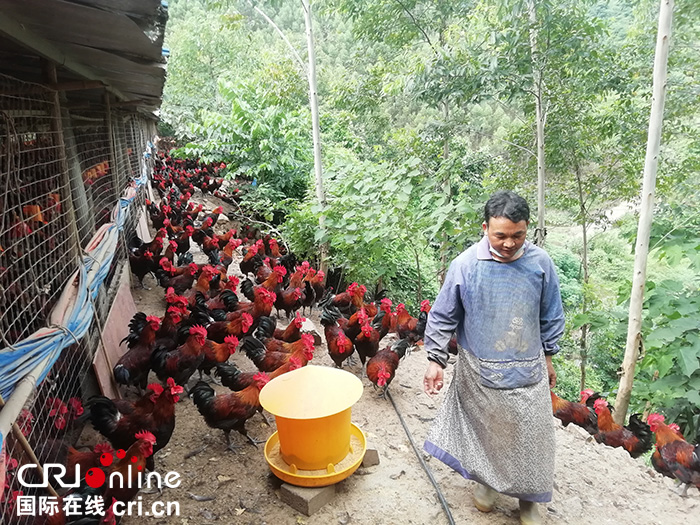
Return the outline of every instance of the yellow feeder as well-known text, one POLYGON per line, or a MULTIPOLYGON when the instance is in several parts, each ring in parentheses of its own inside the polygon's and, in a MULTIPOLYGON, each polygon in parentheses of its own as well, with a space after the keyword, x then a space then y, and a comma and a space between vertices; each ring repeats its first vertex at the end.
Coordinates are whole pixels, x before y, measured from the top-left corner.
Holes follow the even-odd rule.
POLYGON ((363 389, 361 381, 351 373, 334 368, 309 365, 279 376, 268 383, 260 392, 260 404, 276 417, 278 431, 270 437, 265 447, 265 456, 273 472, 282 479, 296 485, 305 486, 322 486, 331 484, 346 478, 355 471, 361 462, 366 448, 365 438, 359 428, 351 424, 351 407, 361 397, 363 389))

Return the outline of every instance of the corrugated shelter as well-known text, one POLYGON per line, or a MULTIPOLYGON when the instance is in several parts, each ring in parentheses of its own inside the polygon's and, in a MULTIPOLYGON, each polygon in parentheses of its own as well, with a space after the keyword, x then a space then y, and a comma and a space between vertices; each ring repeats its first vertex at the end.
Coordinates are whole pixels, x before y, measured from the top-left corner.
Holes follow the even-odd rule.
POLYGON ((162 47, 168 4, 159 0, 3 0, 0 4, 0 391, 3 400, 0 412, 0 523, 33 523, 33 517, 17 517, 13 496, 21 489, 15 477, 17 466, 28 462, 51 463, 62 446, 73 441, 80 429, 77 418, 82 408, 75 402, 99 391, 92 365, 96 357, 109 364, 104 328, 122 281, 129 278, 126 238, 135 230, 151 165, 151 157, 167 62, 162 47))

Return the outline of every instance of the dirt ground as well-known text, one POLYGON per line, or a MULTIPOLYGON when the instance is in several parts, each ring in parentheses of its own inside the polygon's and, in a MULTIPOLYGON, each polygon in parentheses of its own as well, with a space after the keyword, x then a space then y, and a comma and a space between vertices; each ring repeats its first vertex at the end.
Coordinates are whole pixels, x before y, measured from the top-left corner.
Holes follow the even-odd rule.
MULTIPOLYGON (((155 456, 159 472, 177 471, 184 480, 178 489, 164 489, 162 494, 142 494, 143 508, 148 510, 153 501, 178 501, 180 515, 165 518, 143 517, 125 517, 121 523, 186 524, 227 523, 265 525, 307 524, 312 525, 345 524, 445 524, 449 522, 390 401, 379 397, 370 382, 364 377, 364 393, 352 410, 352 421, 365 433, 369 445, 378 451, 381 464, 367 468, 360 467, 353 475, 337 484, 335 498, 309 518, 280 501, 280 481, 272 475, 263 455, 263 444, 256 449, 240 435, 232 433, 233 442, 244 446, 235 453, 227 451, 222 431, 208 428, 190 399, 183 398, 176 408, 176 428, 169 445, 155 456)), ((700 523, 699 512, 700 494, 694 487, 687 498, 678 497, 674 481, 662 477, 640 460, 633 460, 625 451, 596 444, 585 432, 574 427, 563 430, 555 419, 557 442, 556 474, 553 501, 540 507, 546 524, 622 524, 626 525, 700 523)), ((422 377, 426 365, 425 352, 420 348, 413 351, 400 365, 390 389, 398 409, 433 474, 457 524, 518 524, 517 500, 501 496, 492 514, 480 514, 471 503, 472 482, 466 480, 441 463, 422 453, 422 444, 444 393, 433 399, 422 392, 422 377)), ((137 308, 149 314, 162 315, 164 311, 163 291, 148 276, 145 281, 152 291, 132 289, 137 308)), ((246 424, 250 434, 258 439, 267 439, 274 431, 257 414, 246 424)), ((317 345, 312 365, 333 366, 324 344, 317 345)), ((237 353, 230 359, 245 371, 255 369, 245 355, 237 353)), ((321 330, 318 311, 308 317, 321 330)), ((360 364, 345 369, 359 376, 360 364)), ((382 347, 392 342, 394 337, 391 333, 382 343, 382 347)), ((229 273, 237 273, 238 267, 234 261, 229 273)), ((445 378, 450 379, 452 370, 449 366, 445 378)), ((227 391, 222 387, 216 386, 217 391, 227 391)))

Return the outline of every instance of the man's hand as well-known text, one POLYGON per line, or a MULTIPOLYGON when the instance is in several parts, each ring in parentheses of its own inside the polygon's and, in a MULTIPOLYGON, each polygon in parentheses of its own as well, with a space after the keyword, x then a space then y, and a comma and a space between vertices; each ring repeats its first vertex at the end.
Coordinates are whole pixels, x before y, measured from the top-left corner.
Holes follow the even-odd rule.
POLYGON ((556 373, 553 366, 552 361, 552 355, 546 355, 545 358, 546 358, 547 370, 549 382, 550 389, 554 388, 556 384, 556 373))
POLYGON ((428 367, 424 376, 424 391, 429 395, 435 395, 442 389, 444 376, 443 369, 437 362, 429 361, 428 367))

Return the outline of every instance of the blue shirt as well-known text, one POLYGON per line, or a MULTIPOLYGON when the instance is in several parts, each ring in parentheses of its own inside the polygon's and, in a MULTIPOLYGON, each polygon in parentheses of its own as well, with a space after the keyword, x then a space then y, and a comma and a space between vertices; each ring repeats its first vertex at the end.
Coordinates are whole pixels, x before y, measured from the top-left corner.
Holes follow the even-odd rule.
POLYGON ((461 254, 451 263, 442 288, 429 314, 424 339, 428 357, 446 367, 447 361, 447 344, 456 330, 458 344, 477 357, 480 363, 482 384, 492 388, 516 388, 533 384, 541 380, 543 373, 542 354, 553 354, 560 350, 557 343, 563 332, 565 320, 555 266, 546 251, 526 241, 524 252, 517 260, 510 262, 499 262, 490 254, 488 238, 484 238, 461 254))

